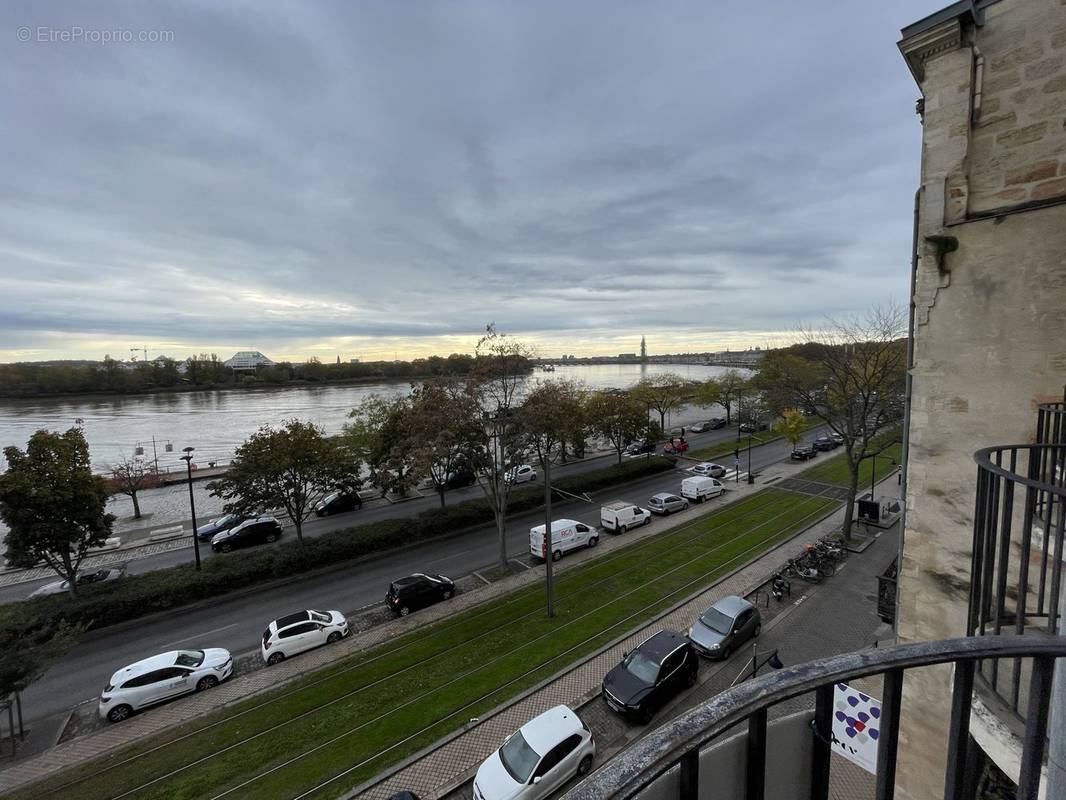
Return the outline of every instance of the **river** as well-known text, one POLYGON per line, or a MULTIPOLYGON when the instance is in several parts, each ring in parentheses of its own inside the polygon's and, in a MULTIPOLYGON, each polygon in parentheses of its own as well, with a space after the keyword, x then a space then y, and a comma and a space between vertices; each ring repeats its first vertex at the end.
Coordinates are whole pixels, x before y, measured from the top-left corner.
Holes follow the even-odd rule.
MULTIPOLYGON (((196 464, 206 466, 211 462, 227 463, 238 445, 260 426, 276 424, 293 417, 314 422, 328 433, 340 433, 350 410, 371 394, 390 395, 409 391, 409 381, 396 381, 357 385, 226 390, 126 396, 22 400, 0 400, 0 444, 23 447, 36 429, 65 430, 80 421, 88 442, 94 469, 102 473, 124 457, 134 456, 139 446, 148 460, 158 457, 160 471, 185 470, 179 458, 183 447, 194 446, 196 464)), ((643 377, 672 372, 694 382, 722 374, 727 368, 693 365, 559 365, 554 373, 534 372, 532 380, 573 379, 592 389, 627 388, 643 377)), ((114 494, 107 509, 118 517, 115 530, 174 523, 187 517, 187 498, 184 485, 142 492, 141 506, 150 517, 134 521, 129 497, 114 494)), ((198 512, 202 517, 220 512, 221 501, 208 495, 204 481, 194 484, 198 512)), ((710 410, 686 409, 674 420, 683 425, 709 414, 710 410)), ((0 535, 6 531, 0 522, 0 535)))

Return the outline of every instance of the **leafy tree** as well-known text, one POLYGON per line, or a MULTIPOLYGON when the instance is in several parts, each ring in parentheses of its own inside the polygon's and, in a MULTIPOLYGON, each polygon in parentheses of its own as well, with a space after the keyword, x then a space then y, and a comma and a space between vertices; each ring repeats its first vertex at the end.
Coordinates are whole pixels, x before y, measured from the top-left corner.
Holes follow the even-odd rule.
POLYGON ((32 683, 42 676, 52 663, 72 648, 85 630, 85 625, 72 625, 64 621, 57 623, 50 619, 41 619, 20 608, 16 611, 8 611, 0 614, 0 697, 23 691, 32 683))
POLYGON ((211 493, 225 501, 224 510, 228 513, 255 514, 261 509, 283 509, 294 522, 298 540, 302 543, 302 526, 313 512, 315 504, 333 491, 355 491, 360 485, 358 463, 354 463, 336 440, 326 437, 318 426, 294 418, 284 422, 280 428, 262 427, 237 448, 226 477, 207 485, 211 493))
POLYGON ((473 471, 478 443, 482 435, 476 411, 476 400, 470 394, 466 385, 452 377, 438 377, 412 387, 406 432, 408 437, 405 444, 413 475, 427 475, 439 496, 441 507, 445 507, 445 495, 449 479, 460 472, 473 471))
POLYGON ((534 455, 545 470, 552 463, 561 458, 568 443, 584 438, 585 426, 585 392, 575 381, 559 380, 539 383, 529 391, 518 411, 518 424, 521 438, 526 448, 534 455))
POLYGON ((643 379, 631 388, 630 394, 633 398, 645 404, 659 414, 659 428, 666 429, 665 419, 667 414, 681 406, 685 400, 689 385, 679 375, 667 373, 643 379))
POLYGON ((413 455, 410 449, 411 436, 410 427, 411 397, 399 395, 391 398, 371 395, 349 414, 350 422, 346 424, 344 434, 345 443, 353 455, 368 466, 370 482, 380 489, 383 496, 390 492, 403 495, 410 489, 417 476, 412 469, 413 455))
POLYGON ((126 458, 110 467, 110 478, 112 486, 119 492, 130 497, 133 503, 135 519, 141 519, 141 514, 138 497, 139 491, 158 485, 158 476, 153 465, 149 464, 142 458, 126 458))
POLYGON ((731 368, 717 378, 718 394, 716 401, 725 408, 727 416, 727 424, 732 424, 732 409, 741 402, 742 398, 750 391, 751 381, 738 371, 731 368))
POLYGON ((793 409, 788 409, 784 411, 774 427, 775 433, 783 436, 794 448, 802 438, 806 430, 807 424, 807 420, 803 414, 793 409))
POLYGON ((757 380, 772 408, 794 407, 820 419, 842 437, 850 474, 843 532, 850 537, 861 462, 885 450, 898 440, 898 434, 885 435, 897 429, 902 418, 906 358, 905 313, 897 307, 885 309, 875 308, 859 316, 828 321, 823 328, 800 330, 803 341, 800 346, 771 352, 764 358, 757 380))
POLYGON ((499 563, 504 569, 507 565, 506 532, 506 514, 512 483, 505 479, 506 471, 524 454, 524 444, 516 415, 518 396, 526 376, 531 370, 532 351, 523 343, 497 331, 494 324, 490 324, 476 345, 474 362, 468 377, 469 392, 477 401, 472 410, 477 417, 470 423, 479 427, 480 435, 474 466, 481 478, 479 482, 494 516, 497 528, 499 563))
POLYGON ((9 529, 6 539, 8 561, 16 566, 31 567, 42 561, 68 582, 70 594, 76 594, 76 578, 79 567, 91 548, 103 545, 110 532, 115 517, 105 511, 108 493, 103 478, 92 474, 88 445, 80 428, 74 427, 63 433, 40 430, 31 436, 25 452, 14 446, 3 449, 9 467, 0 477, 0 516, 9 529))
POLYGON ((590 396, 586 409, 589 428, 611 444, 617 455, 617 463, 621 464, 623 451, 629 442, 640 439, 645 434, 648 424, 645 405, 630 395, 607 392, 597 392, 590 396))

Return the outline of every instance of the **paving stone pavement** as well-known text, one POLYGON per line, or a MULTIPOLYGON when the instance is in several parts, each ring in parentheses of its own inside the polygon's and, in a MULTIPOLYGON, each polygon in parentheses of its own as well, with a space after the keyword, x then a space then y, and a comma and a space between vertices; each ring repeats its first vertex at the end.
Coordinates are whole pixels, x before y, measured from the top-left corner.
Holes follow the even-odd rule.
MULTIPOLYGON (((541 688, 471 725, 457 735, 378 783, 346 794, 344 798, 359 797, 368 800, 384 800, 394 793, 406 789, 424 797, 434 798, 445 794, 496 749, 504 738, 530 719, 558 704, 575 706, 598 691, 603 677, 627 652, 659 629, 666 627, 686 631, 693 619, 717 598, 731 594, 744 594, 762 583, 796 554, 797 544, 831 533, 839 527, 843 512, 839 511, 704 591, 694 598, 578 665, 566 670, 541 688)), ((792 636, 797 637, 797 662, 823 655, 850 650, 873 641, 856 637, 866 635, 853 624, 837 625, 829 632, 816 619, 792 636), (808 642, 813 655, 800 656, 799 640, 808 642), (835 634, 843 637, 837 645, 826 638, 835 634), (823 647, 838 647, 827 651, 823 647)), ((875 581, 868 591, 876 595, 875 581)), ((841 609, 849 608, 847 603, 839 603, 841 609)), ((831 588, 832 578, 824 586, 831 588)))

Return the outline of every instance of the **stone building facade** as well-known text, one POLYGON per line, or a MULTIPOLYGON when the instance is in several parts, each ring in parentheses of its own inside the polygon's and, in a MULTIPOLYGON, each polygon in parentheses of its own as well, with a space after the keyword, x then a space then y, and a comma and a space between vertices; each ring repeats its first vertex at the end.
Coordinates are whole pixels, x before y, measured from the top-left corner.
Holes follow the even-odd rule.
MULTIPOLYGON (((902 642, 966 635, 977 449, 995 444, 1033 441, 1037 403, 1061 398, 1066 380, 1066 0, 977 0, 957 3, 904 29, 899 47, 919 87, 922 140, 920 191, 916 208, 916 265, 913 284, 913 364, 906 472, 907 514, 901 557, 897 635, 902 642)), ((951 671, 927 670, 908 675, 904 694, 897 796, 921 799, 942 795, 947 721, 951 695, 951 671)), ((983 740, 978 743, 1009 776, 1013 768, 1007 743, 983 740)))

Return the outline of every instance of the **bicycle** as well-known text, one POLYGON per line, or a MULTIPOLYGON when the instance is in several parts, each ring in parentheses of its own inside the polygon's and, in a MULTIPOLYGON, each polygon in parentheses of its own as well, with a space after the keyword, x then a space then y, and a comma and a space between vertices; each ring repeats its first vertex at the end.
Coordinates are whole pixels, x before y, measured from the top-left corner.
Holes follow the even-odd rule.
POLYGON ((807 566, 794 559, 789 559, 782 571, 782 575, 793 576, 812 584, 818 583, 822 580, 822 576, 817 568, 807 566))

